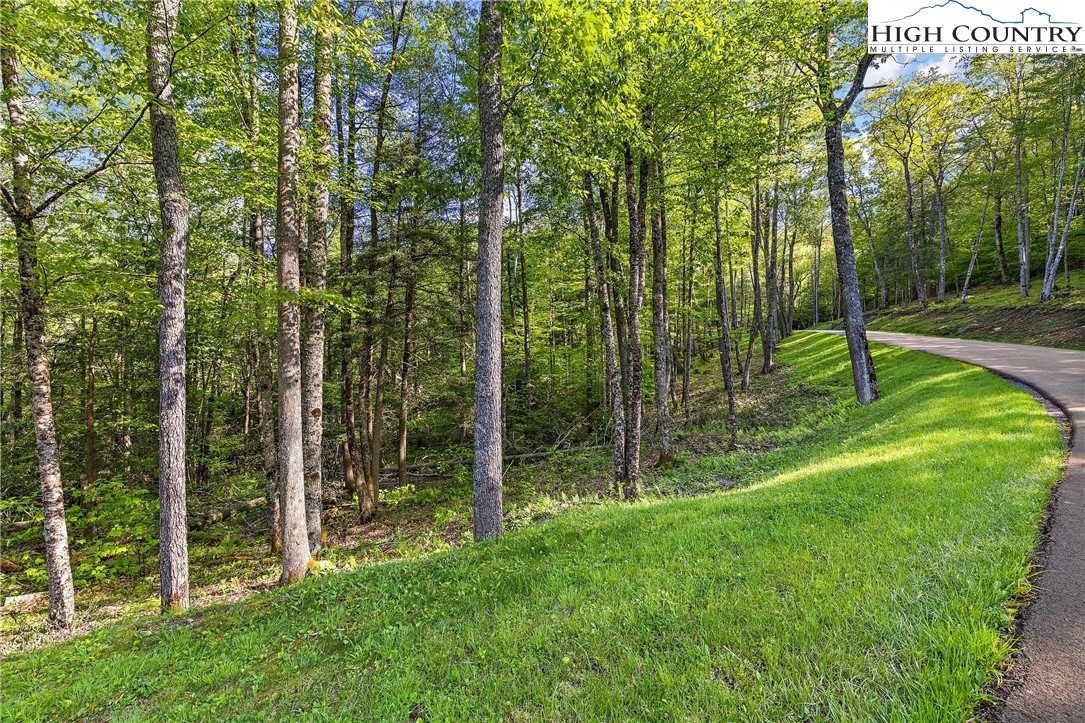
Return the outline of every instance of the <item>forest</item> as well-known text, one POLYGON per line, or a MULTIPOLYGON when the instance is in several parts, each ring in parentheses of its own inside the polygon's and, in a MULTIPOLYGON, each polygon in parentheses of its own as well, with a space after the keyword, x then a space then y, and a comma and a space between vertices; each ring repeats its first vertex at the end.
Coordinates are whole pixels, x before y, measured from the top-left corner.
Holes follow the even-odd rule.
MULTIPOLYGON (((787 459, 787 439, 810 445, 849 415, 889 414, 896 356, 868 344, 866 331, 903 308, 922 314, 964 314, 992 290, 1028 317, 989 338, 1020 342, 1059 314, 1070 320, 1055 345, 1080 348, 1084 275, 1085 64, 1076 55, 872 56, 865 52, 866 5, 856 2, 561 0, 419 2, 415 0, 71 0, 56 3, 0 0, 0 63, 3 84, 0 254, 3 594, 27 599, 28 611, 4 621, 4 652, 33 650, 107 623, 109 604, 184 616, 242 577, 245 596, 381 562, 417 558, 530 527, 510 545, 530 545, 540 520, 577 516, 585 505, 617 520, 641 506, 754 484, 787 459), (830 327, 846 331, 842 347, 797 332, 830 327), (702 456, 723 470, 700 480, 702 456), (590 477, 590 491, 568 481, 590 477)), ((1044 441, 1028 459, 1054 470, 1047 416, 1027 413, 1044 441)), ((1028 564, 1035 525, 1021 524, 1019 565, 1028 564)), ((1038 518, 1044 500, 1033 489, 1027 514, 1038 518)))

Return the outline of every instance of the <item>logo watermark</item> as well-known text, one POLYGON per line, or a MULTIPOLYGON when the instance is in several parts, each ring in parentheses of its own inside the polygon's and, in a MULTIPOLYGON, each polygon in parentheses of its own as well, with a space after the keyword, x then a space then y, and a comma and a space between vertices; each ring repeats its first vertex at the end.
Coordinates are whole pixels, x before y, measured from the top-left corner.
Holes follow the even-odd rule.
POLYGON ((967 54, 1009 53, 1026 54, 1085 54, 1085 1, 1072 0, 868 0, 868 51, 875 54, 920 53, 967 54))

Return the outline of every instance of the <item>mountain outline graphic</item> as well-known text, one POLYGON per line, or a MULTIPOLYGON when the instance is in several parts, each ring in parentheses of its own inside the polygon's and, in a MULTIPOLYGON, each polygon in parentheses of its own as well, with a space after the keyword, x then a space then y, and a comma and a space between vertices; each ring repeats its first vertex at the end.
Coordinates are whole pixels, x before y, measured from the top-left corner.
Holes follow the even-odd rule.
POLYGON ((964 10, 974 11, 979 13, 993 22, 1004 25, 1019 25, 1025 23, 1025 15, 1030 11, 1045 17, 1048 25, 1071 25, 1077 23, 1053 20, 1051 14, 1031 6, 1021 9, 1019 20, 1001 20, 991 15, 982 9, 962 3, 958 0, 946 0, 938 4, 923 6, 914 12, 899 19, 888 21, 888 23, 898 23, 914 17, 926 11, 954 6, 964 10))

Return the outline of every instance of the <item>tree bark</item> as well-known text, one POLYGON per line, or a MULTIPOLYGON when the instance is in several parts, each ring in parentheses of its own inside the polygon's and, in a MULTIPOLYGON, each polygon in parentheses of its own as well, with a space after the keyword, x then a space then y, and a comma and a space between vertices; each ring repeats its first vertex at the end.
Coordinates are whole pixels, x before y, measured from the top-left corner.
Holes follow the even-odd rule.
POLYGON ((669 394, 671 383, 671 340, 667 310, 667 249, 664 226, 663 187, 662 169, 658 160, 651 160, 649 167, 653 202, 651 230, 652 242, 653 276, 652 314, 655 388, 655 400, 660 448, 658 466, 667 466, 673 462, 674 452, 672 445, 669 394))
POLYGON ((732 448, 737 445, 737 422, 735 404, 735 390, 730 358, 730 349, 731 345, 727 290, 723 266, 723 239, 719 205, 719 191, 713 190, 713 208, 715 239, 716 301, 719 333, 718 347, 722 373, 728 398, 727 424, 732 448))
POLYGON ((7 208, 15 230, 19 268, 20 292, 36 450, 38 458, 44 517, 45 553, 49 592, 49 625, 67 631, 74 625, 74 587, 71 573, 60 464, 52 402, 52 391, 45 323, 45 307, 38 267, 37 236, 34 224, 33 186, 27 121, 17 68, 17 46, 14 2, 3 3, 4 18, 0 33, 0 69, 9 121, 9 150, 11 154, 13 208, 7 208))
MULTIPOLYGON (((927 304, 926 282, 922 279, 919 269, 915 229, 914 196, 914 185, 912 181, 910 170, 910 160, 908 154, 903 154, 902 159, 906 191, 907 244, 908 242, 910 268, 917 299, 921 308, 926 308, 927 304)), ((834 242, 835 240, 835 227, 834 229, 834 242)))
POLYGON ((503 529, 502 496, 502 308, 501 299, 504 163, 502 87, 502 68, 503 16, 497 0, 482 0, 479 21, 478 101, 480 134, 481 182, 478 229, 476 336, 474 463, 473 469, 474 535, 476 540, 502 535, 503 529))
MULTIPOLYGON (((333 8, 329 0, 319 0, 315 9, 317 26, 315 43, 313 128, 313 139, 316 146, 313 163, 314 184, 311 195, 310 208, 311 217, 306 252, 306 278, 309 288, 318 295, 326 290, 327 237, 329 210, 329 187, 331 175, 331 102, 332 22, 333 8)), ((303 309, 305 332, 303 367, 303 447, 305 511, 310 553, 316 555, 323 545, 322 502, 323 402, 325 315, 323 302, 318 300, 308 302, 303 309)))
POLYGON ((298 69, 298 21, 296 0, 280 0, 279 47, 279 173, 277 194, 276 247, 278 259, 278 286, 280 297, 278 309, 279 385, 279 469, 283 546, 281 584, 293 584, 305 578, 311 558, 306 525, 303 450, 300 324, 298 301, 300 282, 299 254, 300 226, 298 207, 298 168, 300 147, 298 69))
POLYGON ((772 204, 769 222, 770 224, 768 238, 763 239, 765 258, 765 276, 767 304, 766 324, 762 334, 763 364, 762 373, 770 373, 774 366, 774 353, 777 334, 777 320, 779 304, 777 285, 777 247, 779 220, 779 182, 775 181, 773 187, 772 204))
POLYGON ((973 247, 972 252, 960 296, 960 302, 965 303, 973 271, 977 260, 982 238, 983 230, 990 198, 990 186, 988 186, 988 191, 986 195, 979 223, 976 240, 973 247))
POLYGON ((590 173, 584 173, 585 211, 595 270, 595 276, 600 308, 601 330, 603 342, 607 375, 607 381, 614 425, 613 462, 615 486, 619 485, 625 476, 625 405, 622 388, 621 373, 616 346, 609 287, 600 240, 599 225, 596 215, 592 187, 592 177, 590 173))
MULTIPOLYGON (((1058 273, 1058 266, 1066 250, 1070 225, 1075 214, 1083 167, 1085 160, 1085 139, 1083 139, 1079 152, 1074 184, 1069 203, 1065 220, 1063 224, 1061 239, 1057 248, 1045 268, 1045 272, 1041 294, 1041 301, 1047 301, 1051 299, 1054 292, 1054 288, 1058 273)), ((1056 215, 1052 236, 1057 232, 1057 224, 1058 220, 1056 215)), ((1056 204, 1056 213, 1059 208, 1056 204)))
POLYGON ((994 212, 993 227, 996 251, 999 267, 1001 284, 1009 282, 1009 274, 1006 261, 1003 238, 1002 189, 998 187, 994 194, 994 212))
POLYGON ((946 211, 941 179, 933 178, 934 196, 939 236, 939 274, 936 295, 936 301, 941 304, 945 299, 946 277, 947 245, 946 211))
POLYGON ((189 237, 190 208, 182 183, 171 78, 172 52, 181 0, 157 0, 152 6, 147 27, 147 54, 150 94, 158 100, 151 106, 151 133, 152 155, 163 235, 160 251, 159 278, 159 299, 162 306, 159 317, 160 399, 159 432, 160 539, 161 605, 163 610, 183 610, 189 608, 186 489, 186 382, 185 286, 189 237))
MULTIPOLYGON (((629 271, 626 348, 628 357, 624 380, 626 406, 626 456, 623 494, 628 501, 638 497, 640 478, 640 453, 643 412, 643 369, 641 329, 640 319, 645 287, 646 253, 645 205, 647 200, 649 179, 651 174, 649 162, 643 153, 639 165, 639 179, 635 168, 632 148, 626 142, 624 149, 625 189, 629 220, 629 271)), ((650 111, 644 114, 650 119, 650 111)))
MULTIPOLYGON (((839 102, 833 99, 834 89, 828 86, 826 77, 822 76, 821 96, 825 118, 825 137, 827 153, 827 176, 833 235, 838 274, 841 286, 841 299, 845 324, 845 330, 857 399, 862 406, 876 399, 879 395, 875 371, 867 340, 853 247, 846 192, 845 158, 842 130, 842 122, 862 87, 872 57, 868 53, 860 62, 850 89, 844 100, 839 102)), ((826 28, 823 35, 823 43, 828 54, 829 40, 826 28)))
POLYGON ((97 316, 92 315, 91 322, 91 328, 87 341, 86 367, 85 408, 85 470, 83 484, 84 497, 83 502, 85 508, 89 507, 92 503, 93 490, 97 475, 96 452, 95 397, 95 368, 96 362, 95 355, 98 330, 97 316))

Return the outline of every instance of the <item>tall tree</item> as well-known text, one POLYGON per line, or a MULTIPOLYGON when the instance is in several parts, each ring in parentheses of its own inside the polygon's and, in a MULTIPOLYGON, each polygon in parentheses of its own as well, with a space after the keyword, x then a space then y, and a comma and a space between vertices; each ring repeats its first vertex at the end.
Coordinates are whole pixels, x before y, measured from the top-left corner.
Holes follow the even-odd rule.
POLYGON ((59 191, 48 197, 46 203, 35 206, 29 123, 27 118, 24 95, 18 72, 18 29, 15 2, 6 0, 1 7, 4 17, 0 22, 0 70, 9 122, 9 148, 13 173, 10 189, 3 187, 4 207, 15 229, 18 260, 22 314, 44 517, 45 556, 49 591, 49 624, 65 631, 73 626, 75 617, 74 588, 71 570, 57 435, 52 400, 52 386, 45 320, 45 306, 38 256, 38 238, 34 222, 59 191))
POLYGON ((189 608, 186 483, 186 373, 185 288, 189 239, 190 208, 182 182, 172 83, 172 55, 181 0, 156 0, 152 6, 147 25, 147 54, 149 89, 153 99, 150 111, 152 156, 162 228, 159 269, 159 370, 160 376, 159 447, 161 607, 165 610, 183 610, 189 608))
POLYGON ((481 190, 479 203, 477 281, 474 459, 473 479, 474 493, 474 535, 476 539, 498 536, 503 532, 502 495, 502 459, 503 455, 502 418, 502 249, 504 164, 502 76, 503 15, 498 0, 482 0, 479 19, 478 97, 481 165, 481 190))
POLYGON ((279 475, 282 521, 282 584, 292 584, 305 578, 311 558, 305 512, 305 486, 302 441, 303 437, 299 294, 300 287, 299 244, 298 172, 300 147, 298 61, 298 9, 296 0, 280 0, 280 17, 278 41, 279 59, 278 168, 276 236, 279 299, 278 312, 279 396, 279 475))
MULTIPOLYGON (((316 10, 314 77, 313 138, 315 149, 313 160, 313 185, 309 205, 311 214, 306 252, 306 279, 308 287, 318 296, 326 290, 327 244, 331 158, 331 71, 334 14, 335 10, 330 0, 318 0, 316 10)), ((322 299, 316 298, 303 308, 305 333, 303 368, 303 444, 306 521, 310 552, 315 555, 323 545, 322 497, 323 408, 325 313, 322 299)))
POLYGON ((874 57, 867 53, 858 61, 854 74, 843 98, 838 99, 832 71, 834 43, 830 20, 823 4, 819 35, 818 56, 813 67, 816 86, 815 101, 822 115, 827 156, 827 177, 832 228, 838 275, 840 282, 845 330, 857 399, 861 405, 878 399, 879 393, 875 370, 868 344, 849 218, 843 135, 843 122, 864 86, 865 77, 874 57))
POLYGON ((667 308, 667 250, 664 202, 664 181, 660 161, 656 158, 651 160, 652 218, 651 228, 653 268, 652 277, 653 284, 652 311, 655 389, 655 399, 660 447, 658 465, 665 466, 672 463, 675 452, 672 444, 669 393, 671 382, 671 340, 667 308))
POLYGON ((600 308, 600 318, 606 367, 607 391, 611 405, 614 427, 613 457, 615 483, 620 482, 624 477, 625 453, 625 417, 621 373, 616 345, 609 286, 601 243, 598 218, 596 213, 592 187, 593 179, 590 173, 584 172, 585 214, 594 266, 596 285, 600 308))

